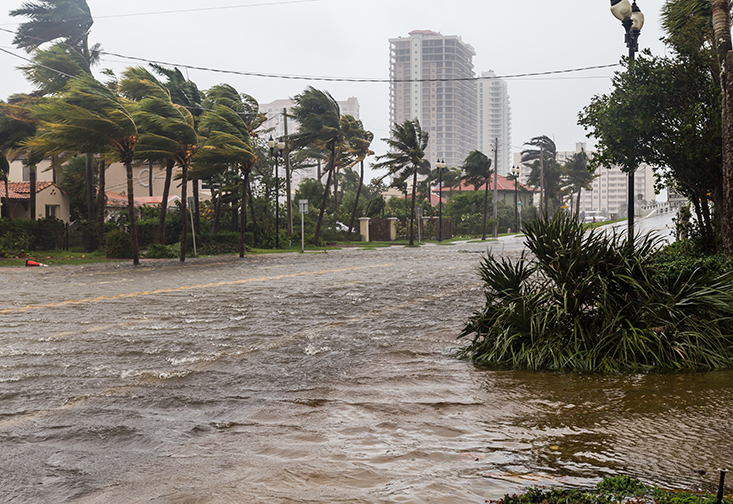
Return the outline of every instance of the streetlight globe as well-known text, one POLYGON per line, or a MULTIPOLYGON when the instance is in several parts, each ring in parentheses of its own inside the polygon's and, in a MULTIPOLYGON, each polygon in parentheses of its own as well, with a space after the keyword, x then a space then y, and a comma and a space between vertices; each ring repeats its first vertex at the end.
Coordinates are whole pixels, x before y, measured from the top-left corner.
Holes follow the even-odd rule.
POLYGON ((272 136, 270 136, 267 142, 267 144, 270 149, 274 149, 276 145, 276 143, 272 136))
POLYGON ((444 160, 437 160, 436 163, 436 168, 441 169, 445 168, 446 166, 446 164, 444 160))
POLYGON ((611 0, 611 12, 618 20, 622 21, 626 20, 630 18, 632 14, 632 6, 629 0, 611 0))
POLYGON ((635 1, 633 2, 632 9, 631 17, 632 23, 631 30, 641 31, 644 23, 644 16, 637 5, 635 1))
POLYGON ((277 146, 278 150, 282 151, 285 147, 285 142, 281 140, 277 142, 277 146))

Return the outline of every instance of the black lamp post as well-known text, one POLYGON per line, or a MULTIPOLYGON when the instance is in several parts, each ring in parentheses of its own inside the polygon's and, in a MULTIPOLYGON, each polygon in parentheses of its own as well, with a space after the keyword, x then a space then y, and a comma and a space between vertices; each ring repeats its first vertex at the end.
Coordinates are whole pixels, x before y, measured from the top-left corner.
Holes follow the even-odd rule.
POLYGON ((444 160, 436 160, 436 169, 438 170, 439 178, 439 219, 438 242, 442 241, 442 178, 443 172, 446 168, 446 164, 444 160))
POLYGON ((279 185, 278 162, 278 157, 282 156, 282 152, 285 146, 283 141, 276 142, 271 135, 267 143, 270 150, 270 154, 275 160, 275 194, 276 204, 275 208, 276 212, 275 248, 279 250, 279 185))
POLYGON ((515 209, 515 230, 519 231, 518 205, 518 194, 517 190, 518 186, 518 180, 520 169, 518 166, 513 166, 511 170, 514 177, 515 185, 514 205, 515 209))
MULTIPOLYGON (((636 0, 631 3, 627 0, 611 0, 611 11, 614 16, 621 21, 626 33, 625 38, 626 45, 629 50, 629 58, 633 63, 638 47, 638 38, 644 23, 644 17, 636 3, 636 0)), ((628 174, 628 231, 629 243, 632 243, 634 232, 634 205, 635 201, 634 180, 634 173, 633 171, 628 174)))

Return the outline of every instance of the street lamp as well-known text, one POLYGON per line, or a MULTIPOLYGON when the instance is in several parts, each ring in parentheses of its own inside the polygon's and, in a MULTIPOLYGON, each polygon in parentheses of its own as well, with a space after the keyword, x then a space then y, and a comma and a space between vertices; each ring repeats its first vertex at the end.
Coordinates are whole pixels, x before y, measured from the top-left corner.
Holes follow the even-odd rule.
MULTIPOLYGON (((627 0, 611 0, 611 11, 614 16, 621 21, 626 33, 625 36, 625 41, 629 51, 629 59, 633 63, 638 47, 638 38, 644 23, 644 17, 636 3, 636 0, 631 3, 627 0)), ((633 238, 634 218, 634 172, 628 173, 628 234, 630 242, 633 238)))
POLYGON ((276 212, 275 248, 279 250, 279 185, 278 162, 278 157, 282 156, 282 152, 285 146, 283 141, 276 142, 271 135, 267 143, 270 150, 271 157, 274 157, 275 161, 275 194, 276 204, 275 208, 276 212))
POLYGON ((439 219, 438 242, 442 241, 442 178, 443 172, 446 168, 446 164, 444 160, 436 160, 436 169, 438 170, 439 178, 439 219))
POLYGON ((515 227, 518 232, 519 230, 518 205, 518 199, 517 186, 520 169, 518 166, 514 166, 510 169, 514 177, 515 185, 514 205, 515 207, 515 227))

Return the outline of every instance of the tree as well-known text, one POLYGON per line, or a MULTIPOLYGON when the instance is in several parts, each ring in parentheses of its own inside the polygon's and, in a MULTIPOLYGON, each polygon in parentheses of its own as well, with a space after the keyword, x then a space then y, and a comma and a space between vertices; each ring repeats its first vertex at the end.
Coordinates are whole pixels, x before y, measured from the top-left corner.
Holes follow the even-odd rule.
POLYGON ((528 183, 540 187, 540 210, 549 215, 550 203, 554 211, 560 205, 561 191, 562 170, 557 160, 557 152, 555 142, 547 136, 537 136, 524 144, 534 148, 523 150, 521 156, 522 163, 531 164, 532 170, 528 179, 528 183))
MULTIPOLYGON (((193 116, 185 107, 173 103, 167 90, 145 69, 141 67, 127 68, 118 88, 122 94, 137 100, 136 106, 132 108, 132 118, 138 126, 139 134, 135 154, 138 159, 165 162, 171 160, 182 169, 181 209, 183 221, 180 261, 185 262, 188 224, 187 213, 187 187, 188 171, 191 160, 198 149, 198 136, 195 130, 193 116)), ((167 201, 163 201, 162 206, 167 207, 167 201)))
POLYGON ((26 146, 51 155, 59 155, 62 159, 75 152, 93 152, 109 154, 125 165, 127 177, 127 190, 133 258, 133 263, 138 266, 139 262, 134 199, 134 187, 132 164, 139 133, 135 122, 123 99, 90 76, 83 75, 70 81, 62 94, 32 107, 32 117, 39 122, 39 131, 36 136, 25 142, 26 146))
POLYGON ((483 231, 482 240, 486 240, 486 226, 488 206, 489 183, 494 172, 491 167, 492 162, 486 155, 479 151, 475 150, 470 153, 464 161, 462 169, 465 174, 464 179, 470 184, 474 186, 474 190, 478 190, 479 186, 485 185, 484 197, 483 218, 483 231))
POLYGON ((577 193, 576 207, 575 212, 576 216, 580 216, 580 209, 581 191, 585 190, 589 191, 592 190, 592 183, 596 176, 593 168, 588 168, 588 157, 585 151, 581 150, 573 155, 562 167, 565 175, 565 183, 572 193, 577 193))
POLYGON ((296 103, 292 111, 295 118, 300 124, 299 131, 290 136, 290 140, 295 148, 315 147, 328 153, 327 181, 325 185, 314 236, 314 243, 317 247, 319 242, 322 223, 331 182, 334 175, 337 158, 337 149, 344 140, 344 131, 338 103, 328 92, 322 91, 309 86, 306 90, 294 98, 296 103))
POLYGON ((241 173, 240 232, 240 257, 244 256, 246 224, 246 209, 250 176, 257 159, 253 144, 254 132, 266 119, 259 111, 259 107, 255 99, 245 94, 240 95, 233 87, 226 85, 217 85, 208 90, 204 106, 207 110, 200 119, 199 126, 200 132, 206 138, 194 161, 194 172, 199 179, 227 171, 230 167, 234 167, 241 173))
MULTIPOLYGON (((721 138, 719 88, 712 77, 705 61, 699 54, 679 55, 674 59, 655 57, 645 50, 630 66, 625 60, 626 71, 614 75, 614 88, 610 94, 594 97, 591 102, 579 115, 579 121, 598 141, 597 152, 590 161, 592 167, 609 165, 636 166, 643 161, 655 167, 655 174, 664 184, 673 186, 693 202, 701 226, 710 236, 713 232, 708 201, 710 194, 717 213, 725 207, 721 166, 721 138)), ((712 246, 715 240, 708 240, 712 246)))
POLYGON ((414 231, 415 205, 418 174, 427 174, 430 170, 430 164, 425 158, 425 151, 430 136, 427 131, 422 130, 418 119, 413 120, 406 120, 401 124, 393 124, 391 130, 391 137, 381 139, 386 142, 390 148, 390 152, 377 157, 377 163, 373 165, 374 169, 388 169, 388 174, 393 177, 393 184, 403 184, 412 177, 412 198, 410 220, 410 232, 409 245, 414 246, 414 231))

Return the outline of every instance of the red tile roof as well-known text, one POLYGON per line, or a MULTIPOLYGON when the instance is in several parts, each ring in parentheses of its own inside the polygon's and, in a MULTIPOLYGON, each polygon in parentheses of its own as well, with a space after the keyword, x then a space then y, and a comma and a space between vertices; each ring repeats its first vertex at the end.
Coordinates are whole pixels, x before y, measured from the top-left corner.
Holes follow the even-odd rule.
MULTIPOLYGON (((12 200, 27 200, 30 196, 30 182, 8 182, 8 198, 12 200)), ((48 181, 38 181, 36 184, 36 194, 51 186, 58 187, 63 192, 61 188, 52 182, 48 181)), ((5 186, 3 182, 0 182, 0 197, 5 197, 5 186)))
MULTIPOLYGON (((511 180, 506 177, 501 175, 497 175, 497 189, 500 191, 514 191, 515 189, 514 180, 511 180)), ((443 192, 445 193, 452 190, 454 192, 459 191, 471 191, 475 190, 474 186, 467 183, 467 182, 462 179, 460 189, 457 187, 450 189, 443 185, 443 192)), ((536 191, 536 188, 524 184, 518 183, 517 186, 518 190, 523 191, 536 191)), ((489 190, 493 190, 493 175, 489 183, 489 190)), ((432 188, 434 192, 438 192, 438 185, 432 188)), ((481 186, 478 190, 483 190, 486 186, 481 186)))

